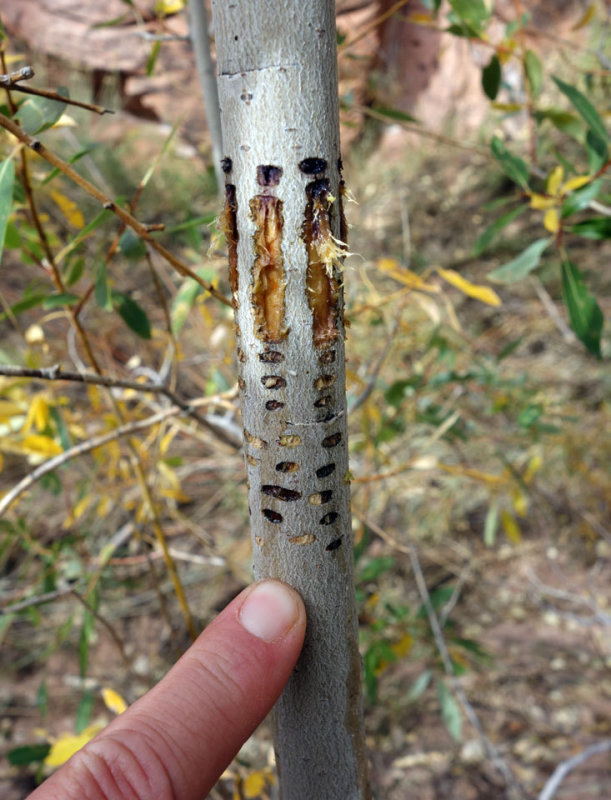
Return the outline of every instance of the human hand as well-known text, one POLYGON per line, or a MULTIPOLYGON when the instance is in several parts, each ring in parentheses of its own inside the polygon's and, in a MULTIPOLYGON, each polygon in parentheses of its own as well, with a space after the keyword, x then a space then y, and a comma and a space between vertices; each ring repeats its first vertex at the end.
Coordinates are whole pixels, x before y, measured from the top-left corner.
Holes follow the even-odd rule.
POLYGON ((226 607, 160 682, 109 725, 30 795, 27 800, 195 800, 203 800, 228 764, 274 704, 288 679, 302 647, 306 621, 304 603, 293 589, 277 581, 262 581, 247 588, 226 607))

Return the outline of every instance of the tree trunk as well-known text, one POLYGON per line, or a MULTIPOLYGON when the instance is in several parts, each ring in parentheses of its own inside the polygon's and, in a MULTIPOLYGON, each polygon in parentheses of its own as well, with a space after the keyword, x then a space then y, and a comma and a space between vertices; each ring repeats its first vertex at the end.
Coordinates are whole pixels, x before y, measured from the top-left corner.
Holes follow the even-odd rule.
POLYGON ((335 20, 333 0, 213 0, 227 204, 221 218, 229 249, 229 277, 234 303, 254 558, 255 578, 277 577, 297 588, 305 602, 309 619, 302 656, 275 710, 275 744, 282 800, 361 800, 369 796, 362 724, 361 675, 354 591, 346 419, 344 341, 341 261, 345 236, 339 144, 335 20))

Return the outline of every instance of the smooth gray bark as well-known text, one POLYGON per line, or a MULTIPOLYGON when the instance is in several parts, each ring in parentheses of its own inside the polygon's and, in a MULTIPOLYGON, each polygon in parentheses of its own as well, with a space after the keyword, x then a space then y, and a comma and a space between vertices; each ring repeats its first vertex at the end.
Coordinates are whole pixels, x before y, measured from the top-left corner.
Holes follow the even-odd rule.
POLYGON ((335 20, 333 0, 213 0, 227 204, 221 221, 228 240, 231 284, 234 301, 253 544, 255 577, 275 576, 296 587, 305 601, 308 617, 306 640, 299 662, 275 710, 275 744, 282 800, 362 800, 369 797, 362 719, 361 674, 354 589, 347 439, 341 257, 344 248, 336 242, 344 233, 338 111, 335 20))

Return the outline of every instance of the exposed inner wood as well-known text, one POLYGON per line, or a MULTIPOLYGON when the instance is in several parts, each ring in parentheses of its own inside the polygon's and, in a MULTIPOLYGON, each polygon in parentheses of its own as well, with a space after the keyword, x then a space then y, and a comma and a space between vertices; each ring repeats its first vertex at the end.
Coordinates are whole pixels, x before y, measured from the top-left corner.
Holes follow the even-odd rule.
POLYGON ((250 202, 251 215, 256 227, 254 238, 255 259, 252 269, 252 283, 251 296, 255 319, 255 335, 261 340, 267 342, 280 342, 287 336, 287 330, 284 325, 285 313, 285 297, 286 281, 281 248, 283 224, 282 201, 272 196, 256 195, 250 202))
POLYGON ((329 211, 332 200, 327 179, 320 179, 306 185, 307 202, 303 227, 303 238, 307 247, 308 264, 306 278, 307 300, 313 315, 313 336, 315 347, 322 348, 330 346, 339 334, 338 324, 339 308, 339 284, 336 275, 342 253, 340 247, 332 234, 329 211))
POLYGON ((234 184, 226 184, 225 189, 225 204, 219 220, 220 227, 226 239, 228 249, 229 281, 234 307, 237 307, 238 278, 238 246, 239 236, 237 228, 237 211, 236 188, 234 184))

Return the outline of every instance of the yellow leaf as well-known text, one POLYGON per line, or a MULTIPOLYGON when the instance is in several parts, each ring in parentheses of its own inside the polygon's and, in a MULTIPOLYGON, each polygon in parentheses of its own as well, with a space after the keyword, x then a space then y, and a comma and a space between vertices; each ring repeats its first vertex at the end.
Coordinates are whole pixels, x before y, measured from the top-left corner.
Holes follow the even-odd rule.
POLYGON ((24 413, 24 409, 21 404, 13 402, 9 400, 0 400, 0 423, 7 423, 15 417, 21 417, 24 413))
POLYGON ((365 608, 370 611, 373 610, 378 603, 380 599, 380 594, 374 591, 367 599, 365 603, 365 608))
POLYGON ((75 202, 71 199, 63 195, 59 192, 57 190, 51 189, 50 193, 53 200, 60 209, 70 224, 77 229, 82 229, 85 224, 82 213, 75 202))
POLYGON ((513 507, 517 515, 521 517, 525 517, 528 510, 528 499, 524 492, 518 489, 513 489, 512 494, 512 501, 513 507))
POLYGON ((98 503, 96 510, 96 515, 100 518, 105 518, 109 512, 113 507, 113 502, 108 494, 105 494, 98 503))
POLYGON ((474 479, 490 485, 502 485, 505 481, 504 476, 499 476, 481 471, 476 469, 460 466, 449 465, 438 461, 437 466, 441 469, 451 474, 460 475, 474 479))
POLYGON ((518 545, 522 542, 522 536, 520 528, 514 517, 506 510, 502 510, 500 515, 503 528, 507 537, 513 544, 518 545))
POLYGON ((31 434, 23 438, 22 445, 23 450, 32 454, 49 457, 58 455, 63 451, 61 446, 52 439, 46 436, 35 434, 31 434))
POLYGON ((439 288, 433 284, 427 283, 418 275, 411 270, 400 268, 397 262, 392 259, 381 259, 377 262, 380 270, 397 281, 411 288, 416 290, 434 293, 439 292, 439 288), (393 268, 389 265, 393 263, 400 269, 393 268))
POLYGON ((548 177, 546 187, 547 194, 554 196, 558 196, 558 191, 564 175, 563 167, 559 165, 553 169, 548 177))
POLYGON ((158 0, 155 4, 155 10, 158 15, 166 16, 178 13, 184 8, 185 4, 184 0, 158 0))
POLYGON ((74 506, 72 513, 73 520, 79 519, 84 513, 90 504, 93 499, 91 495, 86 495, 74 506))
POLYGON ((526 484, 529 484, 537 471, 542 467, 543 461, 541 455, 537 454, 531 459, 523 476, 523 479, 526 484))
POLYGON ((77 127, 78 123, 69 115, 64 113, 54 124, 52 128, 69 127, 77 127))
POLYGON ((120 694, 111 688, 107 687, 102 689, 102 697, 105 704, 108 709, 117 715, 119 715, 125 711, 128 706, 126 702, 120 694))
POLYGON ((77 735, 69 734, 64 734, 57 740, 53 744, 49 753, 44 761, 45 765, 51 767, 58 767, 64 764, 75 753, 87 744, 105 726, 101 725, 92 725, 85 729, 82 733, 77 735))
POLYGON ((50 410, 47 401, 43 395, 37 395, 31 401, 27 419, 24 428, 24 432, 29 431, 34 426, 38 432, 44 431, 48 424, 50 419, 50 410))
POLYGON ((552 197, 547 197, 543 195, 532 193, 530 199, 530 207, 534 209, 541 210, 545 210, 551 208, 555 206, 557 202, 556 198, 552 197))
POLYGON ((579 30, 587 25, 591 20, 594 16, 596 12, 596 4, 592 2, 588 7, 583 15, 578 21, 572 28, 573 31, 579 30))
POLYGON ((519 111, 523 109, 523 104, 519 103, 508 103, 494 102, 490 105, 496 110, 511 113, 519 111))
POLYGON ((585 185, 591 181, 592 177, 588 175, 583 175, 581 176, 577 176, 570 179, 563 184, 560 190, 560 194, 563 195, 568 192, 573 191, 585 185))
POLYGON ((267 772, 263 770, 259 771, 256 771, 248 775, 243 781, 243 786, 242 786, 244 798, 248 800, 252 800, 260 795, 264 790, 268 781, 267 778, 267 772))
POLYGON ((413 643, 413 637, 409 633, 405 633, 398 642, 391 644, 390 648, 395 655, 399 658, 403 657, 411 650, 413 643))
POLYGON ((474 284, 465 279, 457 271, 438 268, 438 273, 449 283, 467 295, 482 302, 493 306, 497 306, 501 304, 501 300, 493 289, 479 285, 474 284))
POLYGON ((546 211, 544 215, 544 220, 543 222, 545 229, 552 233, 557 233, 560 227, 560 218, 559 213, 557 208, 551 208, 546 211))

